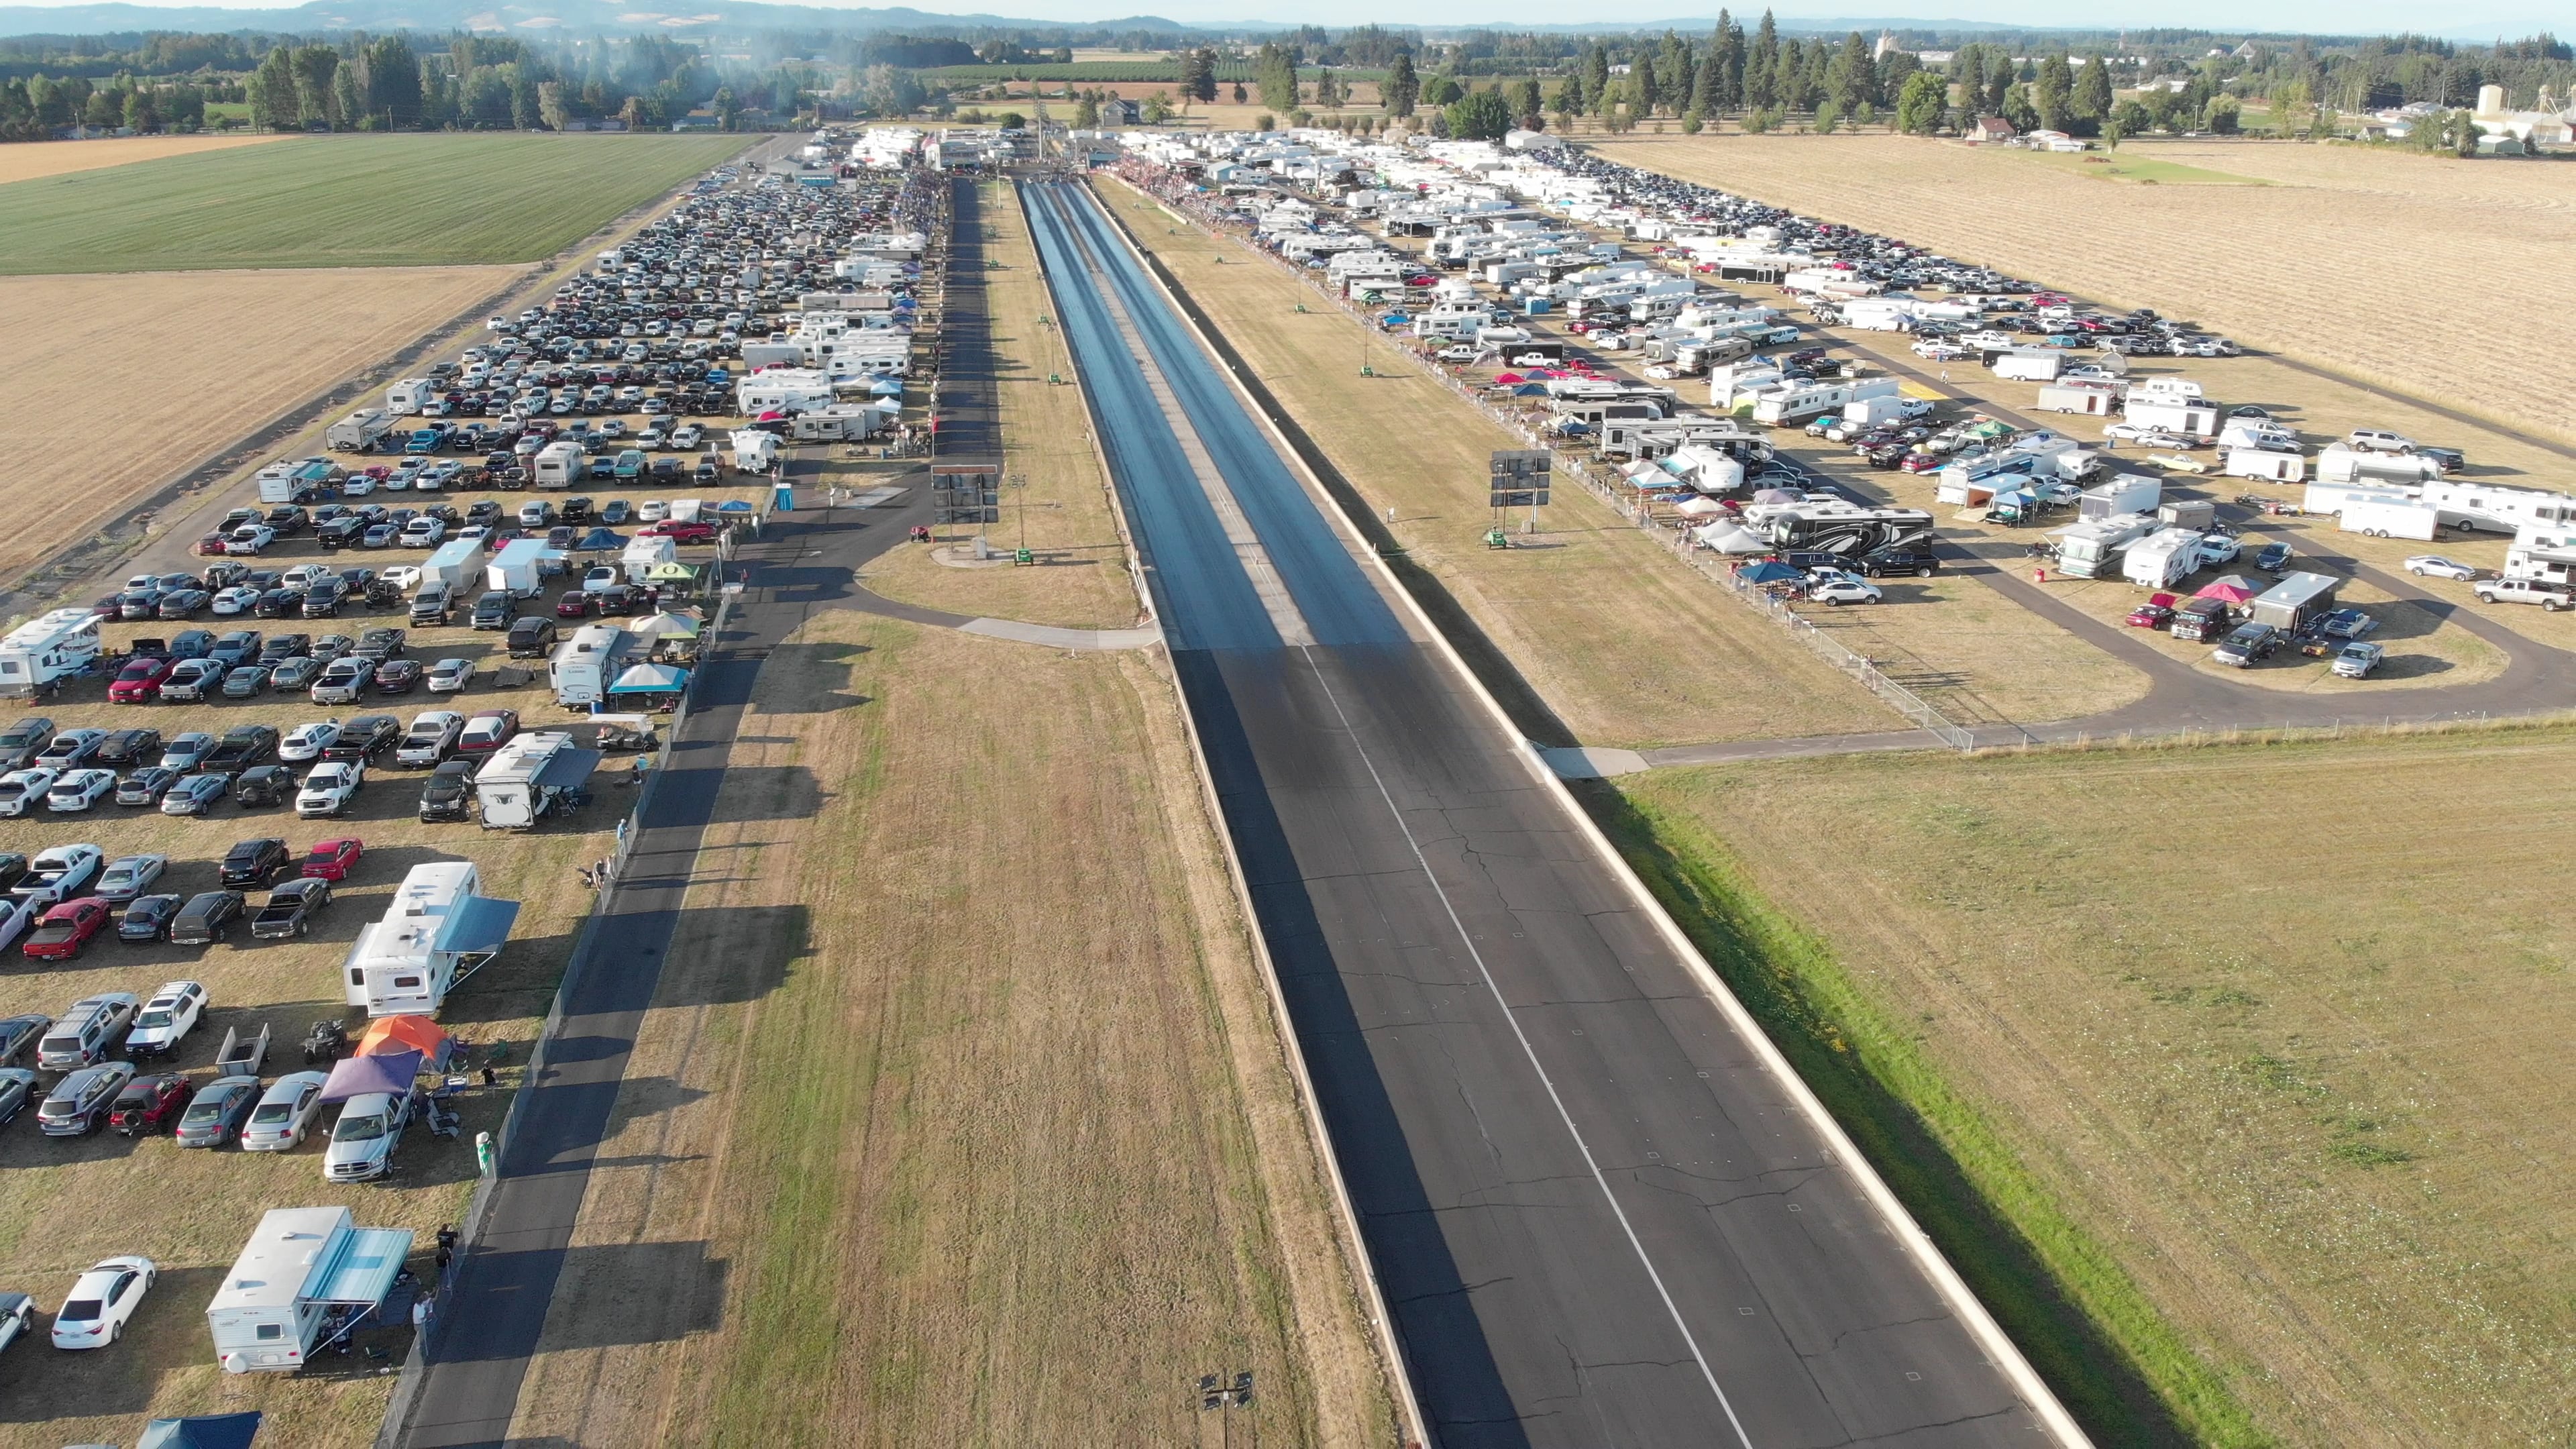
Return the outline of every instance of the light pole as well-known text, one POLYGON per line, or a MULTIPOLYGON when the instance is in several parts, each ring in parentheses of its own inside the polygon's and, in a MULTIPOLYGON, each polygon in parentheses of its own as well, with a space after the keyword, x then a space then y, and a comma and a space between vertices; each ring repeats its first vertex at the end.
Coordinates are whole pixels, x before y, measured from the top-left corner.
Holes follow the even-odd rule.
MULTIPOLYGON (((1230 1385, 1222 1374, 1201 1375, 1196 1382, 1200 1411, 1219 1413, 1221 1425, 1221 1444, 1231 1447, 1231 1411, 1233 1407, 1251 1405, 1254 1395, 1254 1373, 1248 1369, 1233 1374, 1230 1385)), ((1251 1444, 1257 1449, 1258 1441, 1257 1417, 1251 1425, 1251 1444)))
POLYGON ((1012 474, 1007 479, 1007 484, 1016 494, 1019 518, 1019 533, 1018 548, 1024 555, 1028 549, 1026 533, 1026 503, 1025 492, 1028 482, 1025 474, 1012 474))

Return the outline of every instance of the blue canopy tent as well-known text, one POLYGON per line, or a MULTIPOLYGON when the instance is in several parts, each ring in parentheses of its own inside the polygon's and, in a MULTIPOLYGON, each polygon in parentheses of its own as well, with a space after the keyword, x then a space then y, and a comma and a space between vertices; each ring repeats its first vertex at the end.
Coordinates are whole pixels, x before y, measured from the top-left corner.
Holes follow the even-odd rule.
POLYGON ((411 1091, 426 1056, 421 1051, 407 1050, 344 1059, 332 1069, 321 1099, 325 1105, 348 1101, 359 1096, 379 1093, 398 1096, 411 1091))
POLYGON ((594 527, 581 536, 576 546, 579 551, 608 551, 622 548, 627 541, 625 537, 606 527, 594 527))
POLYGON ((1736 571, 1737 577, 1751 584, 1764 584, 1780 582, 1795 582, 1804 577, 1796 568, 1776 560, 1763 560, 1741 567, 1736 571))
POLYGON ((644 663, 630 667, 608 688, 611 695, 674 693, 685 688, 689 675, 687 670, 667 664, 644 663))
POLYGON ((147 1424, 137 1444, 137 1449, 251 1449, 264 1418, 258 1411, 231 1414, 154 1419, 147 1424))

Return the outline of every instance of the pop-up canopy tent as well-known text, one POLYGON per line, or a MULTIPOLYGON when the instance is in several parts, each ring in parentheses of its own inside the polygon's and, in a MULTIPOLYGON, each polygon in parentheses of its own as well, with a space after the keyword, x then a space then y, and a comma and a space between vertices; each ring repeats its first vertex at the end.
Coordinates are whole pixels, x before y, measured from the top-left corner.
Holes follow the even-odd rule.
POLYGON ((1721 519, 1710 523, 1695 532, 1692 537, 1700 546, 1731 555, 1751 555, 1769 551, 1774 546, 1730 519, 1721 519))
POLYGON ((688 671, 671 665, 644 663, 631 666, 608 688, 611 695, 668 693, 677 692, 686 686, 688 671))
POLYGON ((628 627, 627 632, 646 639, 657 641, 670 638, 687 639, 698 637, 702 627, 701 622, 691 616, 665 611, 644 617, 628 627))
POLYGON ((377 1093, 399 1096, 411 1090, 426 1056, 414 1048, 346 1058, 334 1067, 326 1083, 321 1101, 326 1105, 345 1102, 359 1096, 377 1093))
POLYGON ((231 1414, 155 1419, 146 1424, 136 1449, 251 1449, 262 1423, 262 1413, 253 1411, 231 1414))
POLYGON ((2257 596, 2260 591, 2252 586, 2243 576, 2231 574, 2223 576, 2198 590, 2195 597, 2220 600, 2232 604, 2244 604, 2257 596))
POLYGON ((361 1036, 353 1054, 360 1057, 408 1051, 417 1052, 434 1065, 442 1062, 450 1044, 449 1034, 429 1017, 415 1014, 387 1016, 373 1020, 361 1036))
POLYGON ((627 541, 625 537, 606 527, 594 527, 581 536, 576 546, 581 551, 604 551, 622 548, 627 541))
POLYGON ((1776 560, 1763 560, 1739 567, 1736 571, 1738 577, 1748 583, 1757 585, 1780 582, 1795 582, 1803 577, 1796 568, 1776 560))

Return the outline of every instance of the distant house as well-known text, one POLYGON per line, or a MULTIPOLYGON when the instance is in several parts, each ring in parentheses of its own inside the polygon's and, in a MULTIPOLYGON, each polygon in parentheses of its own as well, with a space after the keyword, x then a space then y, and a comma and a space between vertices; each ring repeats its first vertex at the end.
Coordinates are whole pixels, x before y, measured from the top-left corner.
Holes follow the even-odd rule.
POLYGON ((1143 109, 1138 102, 1122 99, 1112 99, 1099 103, 1099 122, 1102 127, 1138 125, 1142 123, 1143 109))
POLYGON ((2008 121, 1996 116, 1979 117, 1969 129, 1967 139, 1974 143, 1999 143, 2011 141, 2016 133, 2008 121))
POLYGON ((675 132, 702 129, 713 130, 719 127, 719 118, 711 112, 694 111, 672 119, 670 129, 675 132))
POLYGON ((2061 131, 2046 129, 2038 129, 2027 133, 2022 138, 2022 142, 2027 148, 2052 152, 2071 153, 2083 152, 2089 149, 2089 143, 2061 131))

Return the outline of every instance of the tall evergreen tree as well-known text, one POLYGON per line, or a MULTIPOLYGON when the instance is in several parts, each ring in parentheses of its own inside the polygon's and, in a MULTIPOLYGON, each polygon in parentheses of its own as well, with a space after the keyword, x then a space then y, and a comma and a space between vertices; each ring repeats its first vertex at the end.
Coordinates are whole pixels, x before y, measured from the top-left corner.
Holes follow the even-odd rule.
POLYGON ((1388 115, 1408 117, 1413 114, 1420 92, 1420 82, 1409 51, 1399 51, 1391 62, 1386 80, 1381 84, 1381 97, 1388 115))
POLYGON ((2043 128, 2064 131, 2072 118, 2071 105, 2073 85, 2072 67, 2066 55, 2061 52, 2045 59, 2040 65, 2038 75, 2031 89, 2032 104, 2043 128))
POLYGON ((2114 93, 2105 57, 2096 51, 2089 56, 2076 80, 2072 100, 2073 114, 2080 119, 2099 125, 2110 117, 2114 103, 2114 93))
POLYGON ((1746 105, 1752 109, 1768 110, 1783 104, 1780 83, 1781 46, 1773 13, 1766 9, 1752 40, 1746 63, 1744 90, 1746 105))
POLYGON ((1708 108, 1712 114, 1739 109, 1743 105, 1746 56, 1746 37, 1740 24, 1733 22, 1728 12, 1722 9, 1711 48, 1716 74, 1717 88, 1708 108))
POLYGON ((1585 98, 1597 109, 1605 103, 1609 82, 1609 60, 1606 46, 1596 40, 1585 55, 1582 73, 1585 98))

